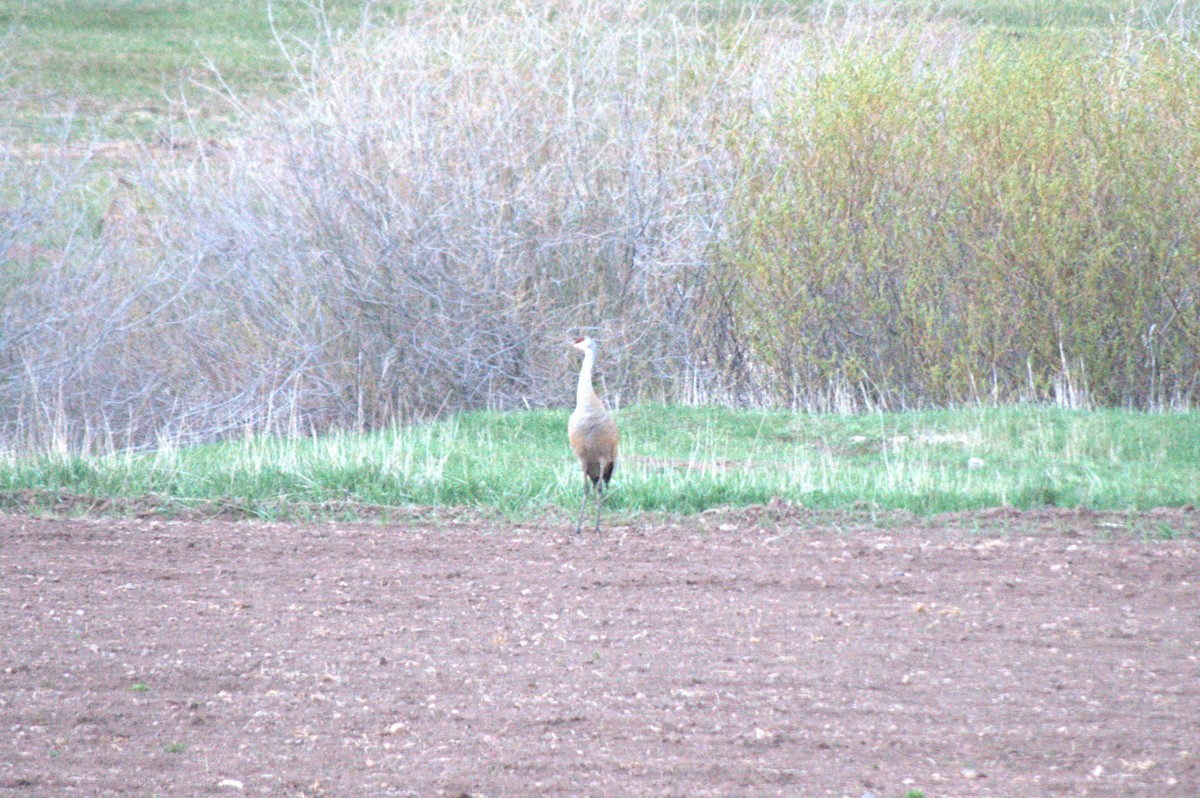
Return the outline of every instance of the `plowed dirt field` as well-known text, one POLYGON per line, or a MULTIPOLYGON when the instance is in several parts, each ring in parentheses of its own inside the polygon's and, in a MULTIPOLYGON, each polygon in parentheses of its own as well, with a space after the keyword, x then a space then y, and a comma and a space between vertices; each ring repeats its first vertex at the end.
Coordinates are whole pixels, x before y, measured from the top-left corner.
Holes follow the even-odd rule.
POLYGON ((0 796, 876 796, 1166 796, 1200 796, 1200 514, 1190 508, 1142 515, 1003 511, 931 518, 839 516, 761 509, 615 522, 600 534, 571 535, 571 520, 521 523, 415 512, 402 522, 292 524, 240 521, 62 520, 0 515, 0 796))

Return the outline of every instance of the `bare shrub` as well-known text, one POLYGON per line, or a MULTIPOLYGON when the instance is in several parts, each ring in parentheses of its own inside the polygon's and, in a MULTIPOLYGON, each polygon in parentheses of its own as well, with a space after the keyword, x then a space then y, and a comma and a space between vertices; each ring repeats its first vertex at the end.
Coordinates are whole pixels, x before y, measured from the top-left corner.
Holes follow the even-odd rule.
POLYGON ((0 343, 0 404, 3 408, 3 436, 25 435, 24 444, 41 447, 66 446, 71 418, 79 417, 77 382, 102 339, 113 332, 111 318, 95 318, 93 307, 103 304, 110 277, 91 266, 104 257, 104 247, 94 237, 90 221, 76 194, 86 156, 48 150, 40 157, 29 158, 9 148, 0 149, 0 343))
POLYGON ((732 166, 719 142, 744 95, 728 86, 739 75, 736 33, 669 14, 630 21, 612 7, 587 4, 570 15, 543 9, 417 11, 399 27, 366 30, 333 48, 299 50, 296 93, 246 122, 246 135, 227 156, 229 168, 203 174, 168 201, 188 233, 176 250, 204 253, 200 270, 229 276, 220 298, 245 324, 245 345, 294 348, 304 384, 302 416, 320 423, 375 426, 390 419, 465 407, 559 403, 569 387, 567 343, 577 330, 597 330, 618 369, 607 376, 612 391, 642 395, 675 376, 693 348, 690 323, 705 280, 708 254, 720 233, 732 166))

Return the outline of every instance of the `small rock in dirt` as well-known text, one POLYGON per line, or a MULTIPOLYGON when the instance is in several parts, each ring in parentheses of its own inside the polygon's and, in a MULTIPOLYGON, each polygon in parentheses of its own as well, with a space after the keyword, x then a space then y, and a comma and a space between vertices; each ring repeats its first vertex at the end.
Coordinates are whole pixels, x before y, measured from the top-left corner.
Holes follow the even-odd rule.
POLYGON ((387 729, 387 734, 392 735, 396 735, 404 732, 407 728, 405 723, 401 722, 394 722, 387 729))
POLYGON ((960 771, 960 775, 965 779, 977 779, 984 778, 984 775, 978 771, 972 768, 965 768, 960 771))
POLYGON ((230 778, 227 778, 220 781, 217 786, 224 789, 232 789, 238 791, 244 790, 244 783, 238 780, 230 778))

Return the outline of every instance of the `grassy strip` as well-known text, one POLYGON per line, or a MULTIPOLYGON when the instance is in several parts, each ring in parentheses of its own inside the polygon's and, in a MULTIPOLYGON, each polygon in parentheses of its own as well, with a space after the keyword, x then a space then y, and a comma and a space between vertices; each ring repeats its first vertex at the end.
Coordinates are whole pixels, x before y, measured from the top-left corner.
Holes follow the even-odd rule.
MULTIPOLYGON (((615 511, 698 512, 714 506, 765 503, 776 497, 819 509, 866 507, 932 513, 1006 505, 1022 508, 1057 506, 1115 510, 1200 504, 1200 414, 1147 414, 1116 410, 1085 412, 1031 407, 845 416, 643 405, 621 412, 622 456, 608 506, 615 511)), ((555 507, 574 510, 582 482, 565 442, 565 412, 538 411, 515 413, 467 413, 441 422, 368 434, 342 434, 309 439, 258 438, 194 448, 89 458, 76 456, 9 457, 0 462, 0 494, 11 497, 22 491, 59 492, 110 500, 153 495, 177 506, 231 504, 262 517, 294 516, 296 508, 320 506, 473 506, 519 515, 555 507)))

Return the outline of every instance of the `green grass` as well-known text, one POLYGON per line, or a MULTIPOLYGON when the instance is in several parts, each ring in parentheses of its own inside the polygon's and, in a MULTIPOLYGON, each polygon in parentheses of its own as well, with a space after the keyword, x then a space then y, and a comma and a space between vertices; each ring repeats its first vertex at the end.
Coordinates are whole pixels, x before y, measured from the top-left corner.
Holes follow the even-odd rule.
MULTIPOLYGON (((171 101, 178 99, 185 85, 202 121, 217 123, 229 107, 188 85, 190 81, 216 86, 209 62, 219 70, 223 82, 253 100, 281 90, 289 69, 272 29, 267 0, 211 0, 0 0, 0 45, 0 71, 23 97, 18 112, 0 125, 5 137, 39 139, 58 130, 57 119, 69 114, 83 123, 83 135, 99 134, 102 139, 148 135, 172 116, 171 101)), ((295 37, 310 41, 318 35, 318 21, 308 4, 294 0, 278 0, 271 4, 275 27, 285 42, 295 37)), ((363 2, 331 0, 324 5, 330 26, 345 31, 361 23, 363 2)), ((380 19, 398 13, 407 3, 387 1, 371 3, 373 18, 380 19)))
MULTIPOLYGON (((1007 505, 1023 508, 1083 506, 1099 510, 1133 510, 1200 503, 1200 413, 1150 414, 1118 410, 1071 411, 1046 408, 974 409, 851 416, 642 405, 617 413, 622 433, 621 457, 607 505, 612 512, 662 511, 692 514, 715 506, 766 503, 775 496, 816 509, 904 509, 923 514, 1007 505)), ((554 507, 574 511, 583 482, 565 442, 566 413, 557 411, 504 413, 468 413, 440 422, 370 434, 343 434, 312 439, 256 438, 216 445, 94 457, 54 456, 0 459, 0 500, 11 502, 23 491, 113 500, 152 497, 160 508, 229 507, 263 517, 362 512, 374 507, 432 506, 485 508, 520 517, 554 507)), ((1174 532, 1163 528, 1154 534, 1168 538, 1174 532)))

